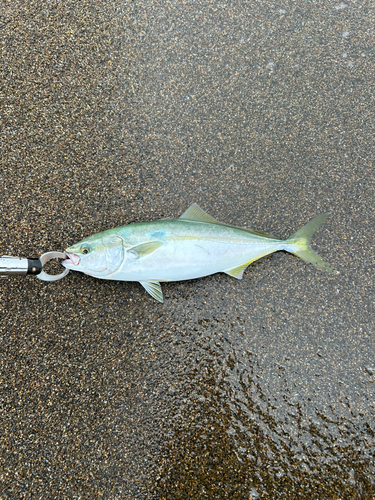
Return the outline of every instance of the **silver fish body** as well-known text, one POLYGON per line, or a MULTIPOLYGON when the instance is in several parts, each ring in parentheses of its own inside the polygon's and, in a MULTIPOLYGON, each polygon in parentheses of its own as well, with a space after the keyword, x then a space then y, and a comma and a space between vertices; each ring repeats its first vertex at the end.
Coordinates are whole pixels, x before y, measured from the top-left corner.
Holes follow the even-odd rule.
POLYGON ((62 263, 66 268, 79 271, 97 278, 126 281, 138 281, 154 297, 162 303, 163 299, 160 282, 176 281, 199 278, 219 272, 223 272, 241 280, 244 271, 250 263, 264 256, 280 250, 292 253, 322 269, 333 271, 332 267, 313 252, 309 244, 311 237, 329 215, 324 214, 315 218, 287 240, 279 240, 265 234, 220 223, 194 204, 178 219, 168 219, 132 224, 108 230, 89 237, 65 250, 69 258, 62 263))

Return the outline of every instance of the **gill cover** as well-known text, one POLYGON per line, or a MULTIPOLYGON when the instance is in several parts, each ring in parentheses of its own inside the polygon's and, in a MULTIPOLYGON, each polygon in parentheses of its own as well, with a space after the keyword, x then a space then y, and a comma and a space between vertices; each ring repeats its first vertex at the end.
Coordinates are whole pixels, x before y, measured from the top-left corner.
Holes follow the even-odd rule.
MULTIPOLYGON (((124 257, 123 240, 120 236, 116 235, 106 235, 101 240, 101 245, 100 245, 104 252, 105 260, 105 264, 104 269, 96 271, 96 269, 92 274, 95 276, 108 276, 116 271, 121 266, 124 257)), ((95 258, 95 252, 96 251, 92 252, 92 257, 95 258)))

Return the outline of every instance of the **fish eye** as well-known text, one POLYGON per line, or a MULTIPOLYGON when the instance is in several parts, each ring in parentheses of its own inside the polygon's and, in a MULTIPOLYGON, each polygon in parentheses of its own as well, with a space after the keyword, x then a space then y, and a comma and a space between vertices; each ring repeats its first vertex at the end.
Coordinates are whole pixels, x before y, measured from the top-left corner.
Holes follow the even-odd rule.
POLYGON ((91 249, 90 248, 88 245, 82 245, 81 249, 80 247, 80 252, 85 255, 89 253, 91 249))

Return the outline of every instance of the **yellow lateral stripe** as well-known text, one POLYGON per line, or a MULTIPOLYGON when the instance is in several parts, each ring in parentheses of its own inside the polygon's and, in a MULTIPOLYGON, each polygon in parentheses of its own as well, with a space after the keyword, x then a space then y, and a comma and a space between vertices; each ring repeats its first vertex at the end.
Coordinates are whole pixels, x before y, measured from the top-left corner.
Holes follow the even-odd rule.
POLYGON ((195 235, 187 235, 185 236, 170 236, 169 240, 174 241, 191 241, 195 240, 208 241, 217 241, 225 243, 245 244, 248 245, 250 240, 246 240, 245 238, 222 237, 206 236, 202 237, 201 235, 193 236, 195 235))

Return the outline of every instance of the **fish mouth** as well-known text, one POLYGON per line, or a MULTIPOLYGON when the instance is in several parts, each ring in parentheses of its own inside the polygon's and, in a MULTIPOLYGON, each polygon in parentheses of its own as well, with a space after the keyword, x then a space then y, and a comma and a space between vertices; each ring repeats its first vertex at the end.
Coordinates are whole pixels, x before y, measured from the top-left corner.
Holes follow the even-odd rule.
POLYGON ((79 265, 81 260, 81 259, 78 254, 66 253, 67 259, 65 259, 62 263, 63 266, 70 269, 79 265))

